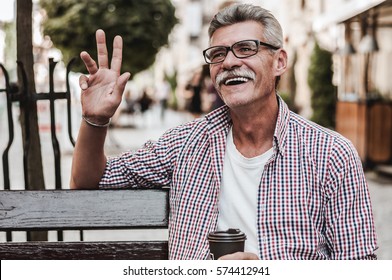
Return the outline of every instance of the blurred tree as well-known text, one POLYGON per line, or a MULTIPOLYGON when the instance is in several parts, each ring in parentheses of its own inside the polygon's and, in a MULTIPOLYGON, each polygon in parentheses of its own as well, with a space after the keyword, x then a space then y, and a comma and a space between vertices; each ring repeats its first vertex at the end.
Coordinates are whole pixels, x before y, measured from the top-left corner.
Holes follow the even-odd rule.
POLYGON ((175 92, 176 92, 177 84, 177 70, 176 70, 172 73, 174 74, 168 75, 170 74, 165 73, 164 79, 169 82, 171 89, 171 95, 169 99, 169 107, 173 109, 177 109, 178 107, 178 101, 175 92))
POLYGON ((311 104, 313 111, 312 120, 321 125, 332 129, 335 128, 336 97, 336 88, 332 82, 333 73, 332 68, 332 55, 329 51, 321 49, 316 41, 311 57, 311 60, 308 72, 308 83, 311 90, 311 104))
POLYGON ((7 70, 11 80, 16 80, 17 75, 17 71, 15 62, 17 59, 17 41, 16 36, 17 38, 16 29, 16 21, 11 21, 9 22, 3 22, 0 27, 5 33, 5 40, 4 42, 6 51, 6 55, 4 56, 4 60, 3 64, 7 70))
MULTIPOLYGON (((155 56, 161 47, 168 43, 168 36, 178 20, 175 16, 175 9, 170 0, 72 0, 40 0, 41 7, 46 10, 47 16, 43 24, 44 34, 49 35, 55 46, 62 51, 64 61, 68 62, 72 57, 79 57, 79 53, 84 49, 96 58, 95 31, 100 28, 106 32, 109 53, 111 56, 113 38, 117 35, 122 35, 124 44, 122 71, 130 71, 133 75, 149 67, 155 60, 155 56)), ((75 65, 74 70, 84 72, 85 68, 79 59, 79 63, 75 65)))
POLYGON ((298 55, 296 50, 294 50, 293 60, 291 64, 288 68, 284 76, 282 76, 280 82, 278 86, 278 90, 279 94, 288 106, 291 111, 298 113, 299 109, 295 101, 296 97, 296 91, 297 85, 295 71, 295 67, 298 59, 298 55))

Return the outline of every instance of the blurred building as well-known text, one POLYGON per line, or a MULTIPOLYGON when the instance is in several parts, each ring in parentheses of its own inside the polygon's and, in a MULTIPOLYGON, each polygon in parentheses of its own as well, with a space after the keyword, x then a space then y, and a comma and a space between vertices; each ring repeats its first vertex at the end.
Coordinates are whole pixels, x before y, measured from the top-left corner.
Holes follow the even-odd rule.
POLYGON ((326 2, 324 13, 313 22, 313 30, 324 43, 334 52, 335 72, 335 80, 338 87, 337 116, 337 123, 336 130, 350 139, 356 147, 363 162, 371 167, 376 165, 392 163, 392 82, 390 78, 392 74, 392 0, 335 1, 326 2))
MULTIPOLYGON (((392 82, 391 78, 392 72, 392 0, 314 0, 310 1, 300 0, 281 0, 272 10, 282 24, 286 40, 285 47, 288 51, 292 69, 295 73, 295 101, 301 114, 308 118, 312 112, 310 104, 310 93, 307 82, 307 72, 314 43, 316 39, 321 47, 333 53, 334 83, 337 87, 337 101, 336 130, 351 140, 358 151, 363 163, 367 166, 372 167, 382 164, 392 164, 392 82)), ((291 85, 286 83, 286 87, 291 85)))

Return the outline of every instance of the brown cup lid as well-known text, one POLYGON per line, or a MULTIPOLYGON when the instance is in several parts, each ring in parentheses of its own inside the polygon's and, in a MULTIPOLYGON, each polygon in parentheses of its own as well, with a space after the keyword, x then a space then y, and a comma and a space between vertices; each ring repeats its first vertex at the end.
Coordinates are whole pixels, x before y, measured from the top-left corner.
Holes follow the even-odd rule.
POLYGON ((238 229, 229 228, 228 230, 224 231, 220 231, 210 232, 208 235, 208 240, 214 242, 230 242, 245 241, 246 239, 246 235, 238 229))

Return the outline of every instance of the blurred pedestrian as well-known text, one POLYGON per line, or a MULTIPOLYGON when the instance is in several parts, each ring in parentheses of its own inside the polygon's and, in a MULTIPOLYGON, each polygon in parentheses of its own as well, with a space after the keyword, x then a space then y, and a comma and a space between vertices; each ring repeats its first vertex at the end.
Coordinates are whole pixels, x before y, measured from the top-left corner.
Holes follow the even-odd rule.
POLYGON ((202 110, 202 98, 201 96, 203 88, 203 83, 202 74, 200 71, 196 71, 193 75, 190 81, 186 87, 186 90, 189 90, 191 93, 191 99, 189 105, 189 110, 193 116, 195 118, 196 118, 200 117, 203 111, 202 110))
POLYGON ((165 113, 165 112, 167 108, 168 99, 169 99, 171 92, 171 88, 170 83, 166 80, 161 80, 163 81, 159 82, 156 88, 156 91, 155 96, 160 106, 160 115, 161 121, 164 121, 165 113))
POLYGON ((206 82, 205 80, 206 85, 206 89, 207 93, 211 96, 212 101, 210 107, 210 111, 212 111, 224 105, 225 104, 219 94, 211 80, 212 79, 206 78, 206 82))

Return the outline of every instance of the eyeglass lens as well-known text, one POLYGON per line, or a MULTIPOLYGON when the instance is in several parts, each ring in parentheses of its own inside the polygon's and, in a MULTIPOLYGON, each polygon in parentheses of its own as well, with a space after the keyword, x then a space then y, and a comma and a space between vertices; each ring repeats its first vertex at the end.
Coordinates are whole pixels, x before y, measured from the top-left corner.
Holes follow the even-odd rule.
POLYGON ((257 53, 258 49, 258 46, 257 41, 249 40, 245 40, 247 41, 241 41, 234 44, 230 47, 226 47, 222 46, 212 47, 206 50, 205 55, 206 61, 209 63, 215 63, 222 62, 225 58, 226 57, 229 50, 233 52, 236 57, 241 58, 245 58, 253 55, 257 53))

